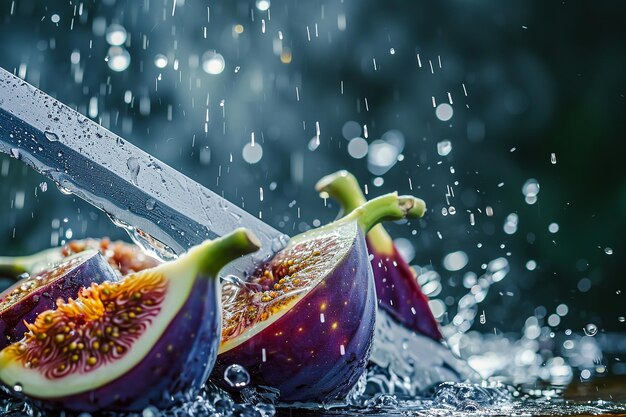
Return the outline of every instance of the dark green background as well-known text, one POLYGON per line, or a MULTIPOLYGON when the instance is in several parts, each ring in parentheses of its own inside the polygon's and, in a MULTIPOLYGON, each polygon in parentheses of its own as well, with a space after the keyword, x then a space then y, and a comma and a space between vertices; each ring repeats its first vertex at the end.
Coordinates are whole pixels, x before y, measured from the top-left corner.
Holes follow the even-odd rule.
MULTIPOLYGON (((416 247, 415 265, 432 265, 445 283, 442 296, 461 296, 461 274, 470 270, 480 273, 480 265, 500 256, 508 257, 512 270, 505 280, 495 285, 483 305, 488 323, 474 326, 481 331, 518 330, 539 305, 551 312, 562 302, 571 309, 557 330, 571 328, 578 333, 589 321, 606 331, 624 331, 626 326, 617 317, 626 315, 623 272, 626 201, 625 146, 626 7, 623 2, 469 1, 273 1, 270 20, 248 1, 184 1, 172 16, 172 0, 83 2, 83 16, 74 16, 78 1, 0 1, 0 66, 12 72, 25 65, 26 80, 84 113, 91 97, 97 97, 100 117, 105 126, 254 214, 263 209, 264 219, 290 235, 307 228, 318 218, 324 224, 336 215, 336 207, 325 208, 312 186, 321 175, 342 168, 350 169, 370 188, 370 196, 393 190, 409 193, 409 177, 417 194, 426 200, 431 211, 417 227, 391 226, 395 235, 410 238, 416 247), (365 161, 350 158, 340 129, 348 119, 367 124, 370 142, 392 128, 400 130, 406 138, 405 158, 384 175, 384 186, 374 187, 365 161), (124 25, 129 34, 130 67, 120 74, 110 70, 105 62, 108 46, 103 36, 94 36, 91 25, 95 16, 124 25), (189 67, 188 56, 215 49, 226 57, 226 70, 217 77, 189 67), (442 256, 457 249, 467 252, 471 261, 463 271, 452 273, 442 268, 442 256), (240 155, 253 130, 265 153, 259 164, 248 165, 240 155), (449 91, 454 99, 454 116, 448 123, 436 119, 431 99, 445 102, 449 91), (271 48, 279 29, 294 57, 290 65, 282 64, 271 48), (541 187, 537 204, 527 205, 520 189, 528 178, 536 178, 541 187), (455 183, 455 216, 442 216, 447 187, 455 183), (75 82, 69 57, 74 49, 81 52, 82 83, 75 82), (501 228, 509 212, 519 214, 519 231, 507 236, 501 228), (436 143, 449 138, 454 148, 446 158, 437 154, 436 143), (319 121, 322 145, 314 152, 307 149, 319 121), (167 54, 171 63, 162 71, 152 64, 157 53, 167 54), (136 102, 142 97, 151 100, 151 114, 141 116, 136 102), (593 284, 587 293, 578 292, 577 283, 586 276, 593 284), (198 155, 202 147, 210 148, 211 162, 203 165, 198 155), (484 138, 467 133, 476 124, 484 125, 484 138), (346 14, 347 30, 337 30, 337 15, 346 14), (236 41, 231 30, 238 22, 246 27, 236 41), (203 131, 208 94, 210 118, 207 135, 203 131), (137 99, 131 106, 123 102, 126 89, 137 99), (524 267, 528 259, 537 260, 538 268, 531 272, 524 267), (477 213, 488 205, 494 208, 493 218, 477 213), (467 209, 476 213, 476 226, 470 226, 467 209), (250 84, 262 79, 262 91, 254 92, 250 84), (553 221, 561 227, 555 235, 547 231, 553 221), (180 72, 172 70, 172 58, 180 59, 180 72), (298 160, 303 161, 303 177, 295 172, 298 160), (225 99, 226 117, 222 117, 220 101, 225 99), (265 200, 259 202, 259 187, 264 188, 265 200), (557 165, 550 164, 550 153, 557 155, 557 165), (266 20, 266 34, 261 33, 261 18, 266 20), (433 75, 428 67, 429 58, 436 67, 433 75), (60 15, 58 25, 51 21, 52 14, 60 15), (172 106, 172 120, 167 120, 168 106, 172 106), (425 66, 417 67, 417 52, 425 66), (143 50, 143 36, 150 42, 143 50)), ((23 254, 48 247, 54 218, 64 230, 72 228, 75 237, 105 235, 124 237, 103 215, 81 201, 61 195, 51 182, 46 193, 35 189, 44 179, 18 162, 2 156, 0 164, 9 164, 6 176, 0 177, 0 254, 23 254), (14 209, 15 194, 25 191, 25 207, 14 209)))

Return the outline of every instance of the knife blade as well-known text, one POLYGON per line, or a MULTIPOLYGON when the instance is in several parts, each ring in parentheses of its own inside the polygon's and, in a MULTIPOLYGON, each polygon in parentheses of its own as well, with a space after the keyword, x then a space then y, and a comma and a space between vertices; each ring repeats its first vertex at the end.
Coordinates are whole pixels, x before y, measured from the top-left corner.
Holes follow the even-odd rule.
POLYGON ((91 120, 0 67, 0 150, 22 161, 55 182, 62 192, 75 195, 107 213, 116 225, 124 227, 135 241, 148 249, 155 250, 162 256, 170 252, 177 255, 204 240, 221 236, 239 227, 248 227, 260 238, 262 249, 231 264, 221 273, 242 276, 257 262, 267 258, 286 243, 288 237, 235 205, 91 120))

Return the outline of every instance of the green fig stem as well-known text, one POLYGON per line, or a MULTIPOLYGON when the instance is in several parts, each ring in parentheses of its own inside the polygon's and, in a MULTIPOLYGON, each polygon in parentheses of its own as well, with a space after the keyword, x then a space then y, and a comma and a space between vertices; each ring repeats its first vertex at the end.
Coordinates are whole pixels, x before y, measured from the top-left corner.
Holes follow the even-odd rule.
POLYGON ((350 213, 360 206, 366 203, 367 201, 354 175, 347 171, 342 170, 326 176, 319 180, 315 187, 318 192, 322 193, 326 193, 331 197, 337 200, 346 214, 350 213))
MULTIPOLYGON (((331 197, 337 200, 346 214, 351 213, 359 207, 367 203, 366 198, 361 189, 357 180, 352 174, 344 170, 323 177, 316 185, 316 190, 321 193, 326 193, 331 197)), ((369 230, 368 237, 369 242, 378 253, 390 255, 393 253, 393 241, 382 225, 376 225, 369 230)), ((422 217, 425 211, 425 204, 423 200, 408 197, 414 203, 412 208, 408 210, 407 217, 422 217)))
POLYGON ((399 196, 394 192, 373 199, 360 206, 347 215, 344 219, 349 220, 357 220, 362 231, 366 234, 375 226, 382 221, 391 220, 399 220, 408 217, 421 217, 425 209, 425 205, 423 201, 413 196, 399 196))
POLYGON ((207 276, 217 278, 220 270, 228 263, 244 255, 257 251, 260 247, 260 243, 257 237, 250 231, 244 228, 239 228, 230 233, 214 240, 205 242, 190 250, 189 255, 194 261, 198 263, 199 272, 207 276))

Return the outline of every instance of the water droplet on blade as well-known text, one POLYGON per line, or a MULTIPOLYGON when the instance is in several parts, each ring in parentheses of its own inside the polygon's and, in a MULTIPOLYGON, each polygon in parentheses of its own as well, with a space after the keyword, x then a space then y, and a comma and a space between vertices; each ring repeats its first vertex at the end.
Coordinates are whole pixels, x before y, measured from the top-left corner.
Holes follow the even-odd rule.
POLYGON ((152 210, 155 208, 156 202, 154 199, 150 198, 147 200, 145 205, 147 210, 151 211, 152 210))
POLYGON ((58 135, 54 133, 49 131, 45 131, 44 134, 45 138, 52 142, 56 141, 60 140, 59 139, 58 135))

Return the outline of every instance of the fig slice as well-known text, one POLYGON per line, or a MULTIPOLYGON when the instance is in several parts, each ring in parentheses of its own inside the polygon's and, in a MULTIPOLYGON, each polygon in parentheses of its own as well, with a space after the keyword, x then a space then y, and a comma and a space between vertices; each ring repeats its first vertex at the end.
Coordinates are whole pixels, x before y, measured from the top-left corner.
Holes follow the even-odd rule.
POLYGON ((228 366, 235 364, 243 365, 250 374, 252 384, 277 388, 280 392, 279 400, 284 403, 306 402, 327 403, 343 400, 366 368, 375 327, 376 299, 374 284, 363 233, 382 220, 422 216, 424 201, 408 196, 399 197, 394 193, 379 197, 354 210, 349 216, 320 228, 309 231, 292 238, 284 249, 258 268, 243 286, 225 285, 222 298, 223 308, 223 329, 220 350, 212 378, 220 386, 232 392, 233 388, 224 383, 224 374, 228 366))
POLYGON ((27 330, 26 323, 32 323, 40 312, 55 308, 57 299, 67 300, 72 297, 76 297, 81 289, 88 286, 93 282, 100 283, 106 281, 117 281, 117 276, 104 258, 97 251, 89 250, 62 259, 59 263, 35 276, 27 276, 20 280, 0 294, 0 349, 21 339, 27 330))
POLYGON ((66 257, 87 250, 97 250, 105 257, 113 270, 118 272, 119 277, 158 265, 160 262, 146 254, 139 246, 122 241, 111 241, 107 236, 101 239, 91 238, 70 241, 65 246, 50 248, 31 255, 10 257, 11 256, 0 257, 0 277, 16 279, 23 273, 34 275, 46 270, 66 257))
MULTIPOLYGON (((437 322, 428 306, 428 299, 423 293, 417 281, 417 273, 411 268, 398 251, 390 236, 382 225, 375 225, 366 236, 367 249, 372 256, 371 263, 380 307, 401 324, 414 331, 438 341, 443 338, 437 322)), ((367 201, 355 177, 349 172, 342 170, 324 177, 316 185, 316 190, 321 193, 325 193, 339 202, 344 212, 348 214, 367 201)))
POLYGON ((38 316, 23 339, 0 351, 0 380, 9 387, 19 386, 22 394, 40 402, 47 407, 83 411, 111 410, 126 411, 143 410, 146 406, 166 407, 201 388, 211 371, 218 349, 221 323, 219 270, 230 261, 258 249, 258 239, 244 229, 239 229, 228 235, 196 246, 176 260, 128 276, 120 282, 95 284, 82 290, 76 299, 58 303, 56 310, 45 311, 38 316))

